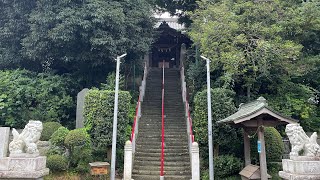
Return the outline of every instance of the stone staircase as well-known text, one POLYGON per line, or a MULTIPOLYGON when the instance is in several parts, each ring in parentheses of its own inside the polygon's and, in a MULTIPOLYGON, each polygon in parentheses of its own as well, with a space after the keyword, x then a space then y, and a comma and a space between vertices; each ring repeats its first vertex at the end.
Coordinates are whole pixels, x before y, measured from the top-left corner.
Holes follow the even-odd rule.
MULTIPOLYGON (((158 68, 151 68, 149 74, 147 81, 146 92, 144 100, 142 104, 142 116, 139 123, 139 133, 136 146, 136 151, 134 159, 132 179, 137 180, 159 180, 160 176, 161 139, 161 109, 162 75, 162 69, 158 68)), ((191 180, 190 158, 188 149, 187 128, 184 113, 184 108, 181 95, 180 84, 180 77, 179 70, 173 69, 165 69, 165 150, 164 173, 165 180, 191 180)))

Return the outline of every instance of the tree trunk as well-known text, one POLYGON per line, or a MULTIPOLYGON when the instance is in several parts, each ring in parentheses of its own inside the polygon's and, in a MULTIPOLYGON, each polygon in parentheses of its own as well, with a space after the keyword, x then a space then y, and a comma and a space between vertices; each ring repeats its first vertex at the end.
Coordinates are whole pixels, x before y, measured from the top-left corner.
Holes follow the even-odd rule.
POLYGON ((214 144, 214 157, 218 157, 219 153, 219 144, 214 144))

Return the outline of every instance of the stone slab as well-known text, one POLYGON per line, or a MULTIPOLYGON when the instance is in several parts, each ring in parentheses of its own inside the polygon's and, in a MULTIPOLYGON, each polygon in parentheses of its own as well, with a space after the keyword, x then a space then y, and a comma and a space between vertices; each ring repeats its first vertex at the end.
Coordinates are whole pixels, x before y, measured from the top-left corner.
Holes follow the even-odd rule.
POLYGON ((305 175, 290 173, 282 171, 280 171, 279 174, 280 177, 286 180, 318 180, 320 179, 320 175, 305 175))
POLYGON ((299 161, 288 159, 283 159, 282 161, 283 171, 287 173, 297 174, 304 175, 316 175, 320 176, 320 161, 299 161))
POLYGON ((77 102, 76 119, 76 128, 83 128, 84 126, 84 118, 83 114, 85 102, 85 96, 89 90, 88 88, 85 88, 79 92, 77 96, 77 102))
POLYGON ((9 142, 10 128, 8 127, 0 127, 0 158, 7 157, 8 151, 9 142))
POLYGON ((44 169, 36 171, 0 171, 0 178, 1 180, 8 179, 19 179, 23 180, 30 179, 40 179, 45 176, 49 174, 49 169, 47 168, 44 169))
POLYGON ((0 173, 2 173, 4 171, 10 171, 29 172, 38 171, 42 170, 46 168, 46 157, 44 156, 38 156, 40 157, 30 158, 20 158, 16 157, 12 158, 13 157, 8 157, 0 159, 0 173))

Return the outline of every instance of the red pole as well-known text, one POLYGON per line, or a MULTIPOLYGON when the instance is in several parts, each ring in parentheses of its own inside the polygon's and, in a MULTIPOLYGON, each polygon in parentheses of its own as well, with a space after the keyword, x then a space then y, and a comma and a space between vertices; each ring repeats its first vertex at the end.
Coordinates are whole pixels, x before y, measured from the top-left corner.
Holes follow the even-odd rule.
POLYGON ((160 176, 164 176, 164 60, 163 63, 163 73, 162 88, 162 136, 161 151, 161 163, 160 176))

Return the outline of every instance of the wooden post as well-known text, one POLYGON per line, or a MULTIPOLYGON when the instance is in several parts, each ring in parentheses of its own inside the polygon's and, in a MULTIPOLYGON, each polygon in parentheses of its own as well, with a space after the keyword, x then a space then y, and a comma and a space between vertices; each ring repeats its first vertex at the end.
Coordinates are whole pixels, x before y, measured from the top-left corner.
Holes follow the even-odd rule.
POLYGON ((248 134, 246 130, 247 129, 243 129, 244 145, 244 150, 245 162, 245 166, 249 165, 250 163, 251 165, 251 157, 250 157, 251 155, 250 140, 248 136, 248 134))
POLYGON ((260 168, 261 176, 261 180, 268 180, 267 174, 267 170, 266 155, 265 145, 264 132, 264 127, 262 125, 262 120, 259 120, 258 125, 259 125, 258 136, 258 140, 260 141, 261 145, 261 153, 259 154, 260 160, 260 168))

